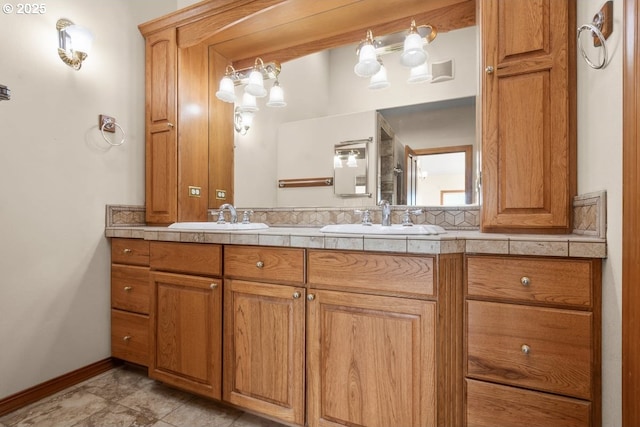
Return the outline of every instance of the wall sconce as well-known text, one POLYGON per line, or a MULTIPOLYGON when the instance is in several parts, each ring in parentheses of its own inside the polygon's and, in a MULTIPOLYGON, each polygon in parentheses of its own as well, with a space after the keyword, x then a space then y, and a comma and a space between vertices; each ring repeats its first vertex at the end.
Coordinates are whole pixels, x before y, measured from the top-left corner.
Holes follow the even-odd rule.
POLYGON ((265 106, 272 107, 286 107, 283 90, 278 80, 278 76, 281 70, 280 62, 275 61, 265 64, 261 58, 256 58, 253 67, 237 70, 231 65, 226 67, 225 75, 220 82, 219 89, 216 93, 216 97, 224 102, 237 103, 235 92, 235 86, 245 85, 241 105, 234 108, 234 118, 235 130, 242 135, 246 134, 252 123, 255 114, 258 110, 256 98, 266 97, 267 91, 264 85, 264 80, 274 79, 275 81, 269 92, 269 98, 265 106))
POLYGON ((355 74, 361 77, 370 77, 369 89, 382 89, 390 86, 381 56, 402 50, 400 61, 402 65, 411 68, 408 83, 414 83, 432 80, 429 70, 428 55, 423 46, 432 42, 437 37, 437 29, 431 25, 425 25, 417 26, 413 19, 408 32, 400 32, 377 38, 374 38, 371 30, 367 30, 366 37, 357 47, 358 62, 354 68, 355 74))
POLYGON ((56 24, 56 28, 58 32, 59 42, 58 54, 62 61, 74 69, 79 70, 90 51, 93 38, 92 33, 86 28, 76 25, 72 22, 66 19, 59 19, 56 24))

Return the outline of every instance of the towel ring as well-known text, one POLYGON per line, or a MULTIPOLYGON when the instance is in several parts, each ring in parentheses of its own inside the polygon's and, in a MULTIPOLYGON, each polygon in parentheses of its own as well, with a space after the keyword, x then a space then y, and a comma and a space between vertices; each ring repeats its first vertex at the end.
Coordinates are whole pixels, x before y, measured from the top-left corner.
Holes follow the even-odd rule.
POLYGON ((600 69, 604 68, 607 64, 608 60, 608 55, 606 45, 606 40, 599 28, 598 22, 595 19, 594 22, 589 24, 584 24, 579 27, 577 32, 578 44, 580 52, 582 56, 588 65, 592 68, 596 69, 600 69), (600 40, 600 45, 603 50, 603 58, 600 64, 596 64, 591 61, 585 51, 582 45, 581 38, 581 32, 586 29, 587 29, 600 40))
POLYGON ((125 133, 123 129, 117 122, 105 120, 100 129, 103 139, 109 144, 113 146, 118 146, 122 145, 125 141, 125 133), (114 143, 109 140, 106 136, 104 132, 105 132, 105 127, 112 127, 114 126, 118 128, 119 128, 122 133, 122 138, 120 142, 118 143, 114 143))

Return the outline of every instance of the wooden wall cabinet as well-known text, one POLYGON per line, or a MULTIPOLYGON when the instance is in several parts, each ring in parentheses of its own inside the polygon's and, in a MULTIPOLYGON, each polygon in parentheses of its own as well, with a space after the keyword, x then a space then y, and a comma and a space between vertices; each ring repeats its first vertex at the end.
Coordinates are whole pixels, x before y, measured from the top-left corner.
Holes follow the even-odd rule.
POLYGON ((148 366, 149 350, 149 310, 150 306, 149 279, 149 242, 135 239, 113 239, 111 257, 111 353, 114 357, 144 366, 148 366))
POLYGON ((529 425, 579 426, 599 426, 601 422, 601 390, 600 386, 601 344, 600 294, 601 290, 601 260, 553 259, 529 257, 466 256, 467 269, 465 326, 466 348, 466 418, 468 426, 486 426, 497 427, 518 425, 524 418, 529 425))
POLYGON ((149 362, 149 373, 150 377, 189 391, 217 399, 221 399, 222 353, 222 281, 219 277, 222 270, 221 246, 204 244, 152 242, 150 246, 151 285, 150 337, 151 356, 149 362))
POLYGON ((557 233, 570 233, 572 224, 572 202, 576 192, 576 97, 575 0, 544 0, 534 1, 486 0, 477 2, 481 36, 481 80, 482 174, 481 224, 483 231, 557 233))
POLYGON ((234 246, 226 246, 225 251, 224 356, 223 400, 239 406, 295 425, 305 425, 305 323, 304 249, 296 249, 234 246))

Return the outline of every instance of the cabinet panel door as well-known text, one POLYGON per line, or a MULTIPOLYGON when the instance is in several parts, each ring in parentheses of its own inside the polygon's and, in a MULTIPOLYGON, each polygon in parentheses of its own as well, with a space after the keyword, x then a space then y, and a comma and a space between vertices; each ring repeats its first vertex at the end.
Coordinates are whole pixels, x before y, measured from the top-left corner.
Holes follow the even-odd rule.
POLYGON ((296 424, 304 425, 304 344, 305 322, 305 289, 293 287, 228 279, 225 283, 225 341, 223 398, 230 403, 296 424))
POLYGON ((533 0, 529 1, 487 0, 479 3, 482 43, 482 76, 481 81, 482 115, 482 227, 484 231, 520 231, 566 233, 571 230, 572 198, 576 192, 576 142, 575 35, 570 29, 575 28, 575 0, 533 0))
POLYGON ((151 272, 152 290, 151 331, 152 354, 149 373, 151 377, 190 391, 219 399, 221 395, 221 356, 222 338, 221 334, 222 316, 222 281, 218 279, 157 272, 151 272))
POLYGON ((436 426, 436 302, 319 290, 309 295, 312 300, 308 304, 307 376, 308 380, 308 426, 357 425, 371 427, 406 426, 436 426))

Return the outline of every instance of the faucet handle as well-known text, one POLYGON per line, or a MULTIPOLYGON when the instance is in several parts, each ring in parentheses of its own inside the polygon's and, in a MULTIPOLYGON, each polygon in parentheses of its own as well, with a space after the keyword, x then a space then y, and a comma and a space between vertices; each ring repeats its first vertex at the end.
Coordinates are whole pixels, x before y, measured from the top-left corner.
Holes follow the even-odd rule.
POLYGON ((245 224, 249 224, 250 222, 250 216, 254 213, 253 210, 245 210, 243 213, 242 223, 245 224))
POLYGON ((222 210, 218 210, 220 211, 211 211, 211 215, 213 216, 216 215, 218 216, 217 223, 220 224, 224 224, 225 222, 224 211, 222 210))
POLYGON ((423 213, 423 209, 418 209, 414 210, 406 209, 403 215, 402 222, 402 226, 413 226, 413 224, 411 220, 411 215, 419 215, 423 213))
POLYGON ((353 211, 355 212, 354 213, 362 215, 362 225, 370 226, 372 223, 370 211, 368 209, 362 210, 357 209, 353 211))

